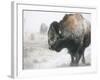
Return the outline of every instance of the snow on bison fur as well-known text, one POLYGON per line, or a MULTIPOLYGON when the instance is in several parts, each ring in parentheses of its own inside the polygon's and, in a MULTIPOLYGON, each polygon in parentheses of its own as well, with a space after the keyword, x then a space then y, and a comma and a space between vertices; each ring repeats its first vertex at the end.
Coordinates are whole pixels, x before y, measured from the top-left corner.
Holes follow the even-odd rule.
POLYGON ((49 49, 54 50, 58 52, 60 52, 63 48, 67 48, 71 56, 71 65, 78 65, 80 60, 80 58, 82 58, 82 62, 85 63, 85 59, 84 55, 85 47, 86 49, 89 45, 91 41, 91 26, 89 22, 79 13, 74 13, 76 14, 66 14, 60 22, 57 22, 55 21, 51 23, 48 33, 48 39, 49 49))

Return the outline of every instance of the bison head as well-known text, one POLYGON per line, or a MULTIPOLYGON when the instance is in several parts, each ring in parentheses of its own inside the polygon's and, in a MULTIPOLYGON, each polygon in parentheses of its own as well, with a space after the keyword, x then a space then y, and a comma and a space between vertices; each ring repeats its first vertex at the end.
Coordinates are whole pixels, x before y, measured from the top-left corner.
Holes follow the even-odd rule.
MULTIPOLYGON (((66 14, 63 18, 59 23, 55 21, 51 23, 48 33, 48 38, 49 48, 54 50, 59 51, 63 48, 67 48, 70 47, 69 43, 72 43, 72 39, 73 41, 72 37, 73 39, 76 35, 77 37, 77 33, 75 32, 79 25, 80 25, 80 21, 81 22, 83 17, 79 14, 66 14)), ((81 31, 82 32, 79 28, 78 33, 79 31, 82 35, 81 31)), ((76 42, 78 41, 77 39, 76 42)))
POLYGON ((58 22, 55 21, 51 23, 48 33, 48 39, 49 49, 56 50, 56 47, 60 41, 61 37, 62 38, 61 34, 60 25, 58 22))

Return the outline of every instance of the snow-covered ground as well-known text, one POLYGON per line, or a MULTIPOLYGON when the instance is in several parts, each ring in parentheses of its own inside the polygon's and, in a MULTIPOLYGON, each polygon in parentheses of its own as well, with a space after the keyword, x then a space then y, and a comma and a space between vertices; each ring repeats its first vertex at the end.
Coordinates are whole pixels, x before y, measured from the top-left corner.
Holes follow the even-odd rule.
MULTIPOLYGON (((34 69, 39 68, 37 69, 46 68, 53 68, 62 67, 66 67, 70 66, 70 63, 71 59, 67 49, 62 49, 62 51, 58 52, 48 49, 48 38, 46 34, 34 33, 25 33, 24 38, 24 54, 23 52, 24 56, 23 55, 24 59, 23 57, 24 61, 23 59, 24 63, 23 61, 24 67, 24 69, 34 69)), ((84 66, 88 64, 90 64, 91 60, 90 58, 91 56, 91 50, 90 46, 85 50, 85 54, 86 64, 84 66)), ((80 64, 78 65, 82 66, 84 65, 80 62, 80 64)))

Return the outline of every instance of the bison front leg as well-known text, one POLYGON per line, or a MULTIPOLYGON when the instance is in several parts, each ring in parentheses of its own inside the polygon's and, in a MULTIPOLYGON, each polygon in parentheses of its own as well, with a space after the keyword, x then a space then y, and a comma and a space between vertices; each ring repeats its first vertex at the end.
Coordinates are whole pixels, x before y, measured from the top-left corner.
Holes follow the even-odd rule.
POLYGON ((84 54, 83 52, 82 59, 82 63, 85 64, 85 59, 84 54))
POLYGON ((73 66, 78 66, 79 61, 81 57, 82 56, 78 54, 80 53, 74 53, 72 54, 71 55, 71 61, 70 65, 73 66), (75 55, 74 56, 74 54, 75 54, 75 55))
POLYGON ((82 48, 80 48, 78 52, 77 52, 75 57, 76 57, 75 63, 78 64, 79 63, 81 56, 82 58, 82 62, 85 63, 84 50, 83 46, 82 48))
POLYGON ((80 53, 76 53, 75 58, 74 64, 78 65, 81 57, 82 55, 80 53))
POLYGON ((74 64, 74 57, 71 53, 71 61, 70 65, 73 66, 74 64))

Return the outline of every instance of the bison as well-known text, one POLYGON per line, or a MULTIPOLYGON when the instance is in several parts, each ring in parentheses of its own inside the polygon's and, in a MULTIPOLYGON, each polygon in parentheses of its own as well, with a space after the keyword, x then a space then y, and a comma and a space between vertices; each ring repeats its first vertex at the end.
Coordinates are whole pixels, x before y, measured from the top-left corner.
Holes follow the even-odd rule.
POLYGON ((71 56, 71 65, 78 65, 78 64, 80 60, 80 58, 82 58, 82 62, 85 63, 85 59, 84 54, 85 49, 90 45, 91 39, 91 27, 90 22, 85 19, 80 13, 75 13, 73 14, 66 14, 60 22, 55 21, 51 23, 50 27, 48 31, 48 39, 49 49, 54 50, 58 52, 60 52, 63 48, 67 48, 69 53, 71 56))

